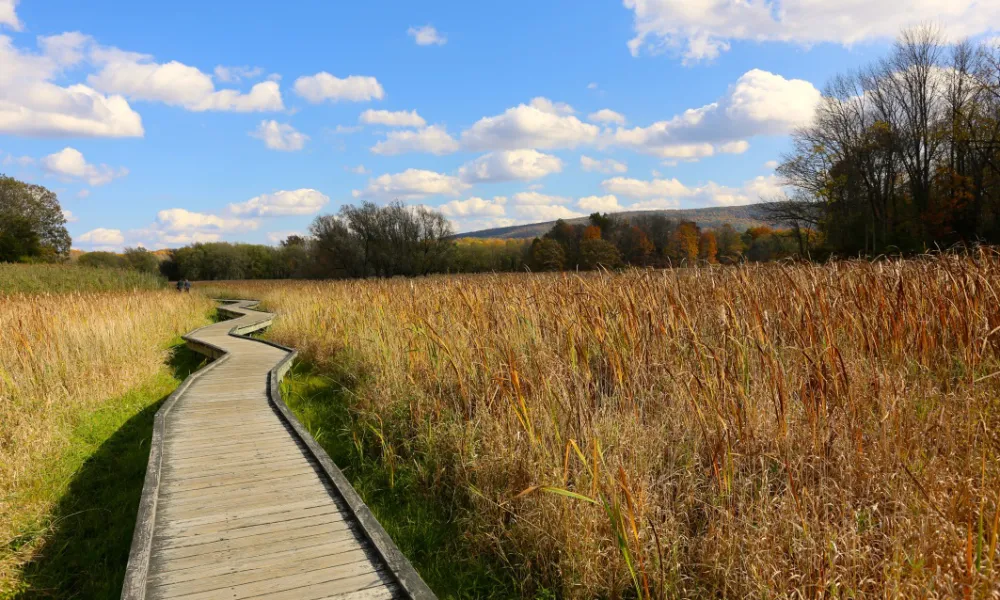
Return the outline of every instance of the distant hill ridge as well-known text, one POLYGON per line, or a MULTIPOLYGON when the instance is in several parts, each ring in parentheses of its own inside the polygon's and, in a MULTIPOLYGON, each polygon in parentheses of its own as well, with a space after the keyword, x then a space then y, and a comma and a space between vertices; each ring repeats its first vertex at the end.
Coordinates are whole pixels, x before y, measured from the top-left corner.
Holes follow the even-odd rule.
MULTIPOLYGON (((616 212, 613 216, 625 219, 638 216, 662 215, 675 220, 693 221, 701 228, 717 228, 727 223, 737 230, 741 232, 753 227, 771 225, 766 221, 761 219, 759 213, 760 204, 753 205, 726 207, 712 207, 696 209, 669 209, 616 212)), ((461 238, 525 239, 544 236, 556 221, 548 221, 539 223, 496 228, 458 234, 454 237, 461 238)), ((568 224, 587 224, 588 217, 565 219, 568 224)))

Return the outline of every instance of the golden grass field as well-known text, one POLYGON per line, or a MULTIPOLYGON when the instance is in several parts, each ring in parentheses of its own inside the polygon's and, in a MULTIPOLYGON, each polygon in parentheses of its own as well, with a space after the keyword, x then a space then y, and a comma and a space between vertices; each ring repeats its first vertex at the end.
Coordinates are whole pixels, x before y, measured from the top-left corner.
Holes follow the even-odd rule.
POLYGON ((1000 256, 987 254, 820 265, 774 264, 609 274, 496 275, 334 282, 236 282, 223 285, 230 295, 259 298, 280 317, 268 336, 299 349, 304 359, 356 382, 358 419, 381 439, 381 462, 390 470, 403 463, 417 466, 430 495, 456 505, 474 551, 510 567, 527 597, 544 588, 564 597, 737 598, 979 598, 1000 596, 1000 256))
MULTIPOLYGON (((172 290, 124 289, 117 291, 89 291, 55 294, 0 293, 0 598, 16 584, 16 570, 45 539, 46 517, 68 484, 76 463, 63 473, 72 430, 113 399, 149 382, 165 371, 171 339, 205 323, 213 302, 197 294, 181 295, 172 290)), ((38 267, 6 266, 8 275, 38 267)))

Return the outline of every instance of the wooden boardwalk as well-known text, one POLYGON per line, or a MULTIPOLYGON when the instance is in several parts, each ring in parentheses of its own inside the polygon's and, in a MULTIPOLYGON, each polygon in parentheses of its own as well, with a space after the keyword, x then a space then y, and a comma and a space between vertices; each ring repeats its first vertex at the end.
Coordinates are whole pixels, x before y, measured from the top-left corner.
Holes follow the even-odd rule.
POLYGON ((234 335, 267 327, 274 315, 250 309, 254 302, 241 301, 222 308, 237 318, 204 327, 184 337, 190 346, 218 359, 191 377, 171 396, 157 415, 147 474, 122 596, 124 600, 180 598, 187 600, 264 598, 313 600, 325 598, 435 598, 336 468, 281 401, 278 383, 295 354, 289 349, 234 335))

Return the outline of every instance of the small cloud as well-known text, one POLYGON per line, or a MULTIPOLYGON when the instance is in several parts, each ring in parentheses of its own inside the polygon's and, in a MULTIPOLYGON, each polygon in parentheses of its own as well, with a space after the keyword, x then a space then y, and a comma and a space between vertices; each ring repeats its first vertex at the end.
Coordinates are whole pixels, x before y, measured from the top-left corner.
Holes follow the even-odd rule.
POLYGON ((105 164, 97 165, 87 163, 82 153, 71 147, 67 147, 60 151, 45 157, 41 160, 42 168, 48 173, 64 179, 78 179, 86 182, 92 186, 107 184, 116 178, 127 176, 129 170, 123 167, 114 169, 105 164))
POLYGON ((350 126, 338 125, 333 129, 333 133, 340 135, 347 135, 351 134, 356 133, 362 130, 363 126, 350 126))
POLYGON ((580 155, 580 164, 582 169, 587 172, 597 172, 609 174, 614 173, 624 173, 629 169, 625 163, 610 158, 604 159, 594 159, 585 155, 580 155))
POLYGON ((381 100, 385 95, 384 89, 375 77, 368 76, 350 75, 345 78, 339 78, 325 71, 309 76, 298 77, 294 84, 294 90, 299 96, 316 105, 325 101, 337 102, 342 101, 369 101, 374 99, 381 100))
POLYGON ((263 73, 263 69, 259 67, 238 66, 230 67, 220 65, 215 67, 214 72, 216 78, 225 83, 236 83, 246 79, 253 79, 257 78, 263 73))
POLYGON ((368 125, 384 125, 390 127, 408 127, 421 128, 425 126, 426 122, 415 110, 409 111, 399 111, 377 110, 368 109, 361 114, 359 118, 360 123, 368 125))
POLYGON ((18 0, 0 0, 0 25, 5 25, 15 31, 22 31, 23 25, 16 14, 15 10, 18 0))
POLYGON ((741 154, 745 152, 749 149, 749 143, 745 140, 738 140, 723 144, 719 147, 719 151, 723 153, 737 154, 741 154))
POLYGON ((78 220, 72 212, 64 209, 62 213, 67 223, 72 223, 78 220))
POLYGON ((86 232, 77 238, 77 241, 96 246, 119 246, 124 243, 124 237, 119 229, 98 228, 86 232))
POLYGON ((589 196, 581 198, 577 201, 577 206, 584 211, 593 212, 613 212, 622 210, 623 207, 620 205, 616 196, 610 194, 602 196, 589 196))
POLYGON ((777 160, 771 160, 764 163, 764 167, 769 170, 773 170, 777 168, 779 164, 777 160))
POLYGON ((6 166, 15 165, 23 167, 34 165, 35 160, 31 156, 20 156, 20 157, 8 154, 3 158, 2 164, 6 166))
POLYGON ((235 215, 258 217, 301 215, 310 215, 319 212, 329 201, 329 197, 316 190, 303 188, 291 191, 279 191, 275 193, 259 195, 245 202, 229 204, 228 208, 229 212, 235 215))
POLYGON ((298 131, 289 124, 281 124, 274 120, 265 120, 260 122, 256 130, 248 134, 252 137, 263 140, 268 149, 283 151, 294 151, 301 150, 304 146, 305 142, 309 140, 309 136, 298 131))
POLYGON ((598 89, 598 84, 595 82, 591 82, 587 85, 587 89, 591 90, 595 90, 598 89))
POLYGON ((625 117, 621 114, 615 111, 606 108, 589 114, 588 119, 593 122, 598 122, 608 124, 615 123, 613 124, 624 125, 626 121, 625 117))
POLYGON ((83 199, 89 197, 91 193, 89 189, 82 189, 77 193, 77 197, 81 199, 83 199))
POLYGON ((423 46, 434 45, 445 45, 448 39, 442 35, 431 25, 426 25, 418 28, 410 27, 407 32, 409 36, 413 37, 417 45, 423 46))
POLYGON ((362 164, 352 167, 344 165, 344 169, 345 171, 359 175, 366 175, 371 172, 362 164))

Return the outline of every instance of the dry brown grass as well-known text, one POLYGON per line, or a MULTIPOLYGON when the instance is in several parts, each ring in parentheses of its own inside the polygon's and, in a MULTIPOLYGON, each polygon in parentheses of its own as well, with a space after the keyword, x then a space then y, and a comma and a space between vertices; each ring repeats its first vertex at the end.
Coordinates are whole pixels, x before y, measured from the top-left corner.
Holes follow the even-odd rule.
POLYGON ((71 430, 86 413, 102 407, 102 403, 146 382, 165 369, 170 339, 206 322, 212 303, 198 294, 180 295, 173 291, 134 290, 43 295, 18 294, 0 295, 0 592, 11 583, 12 570, 32 553, 34 544, 10 546, 26 524, 35 523, 50 509, 67 482, 61 479, 68 476, 52 466, 66 448, 71 430))
POLYGON ((233 284, 230 289, 261 298, 280 315, 270 337, 301 349, 305 358, 328 368, 367 374, 358 392, 363 421, 386 438, 383 461, 417 461, 431 490, 464 503, 463 517, 480 549, 507 562, 531 589, 546 587, 568 597, 827 598, 997 597, 1000 593, 1000 374, 1000 257, 985 254, 875 263, 783 265, 586 275, 507 275, 326 283, 233 284))

